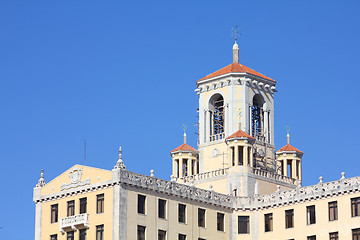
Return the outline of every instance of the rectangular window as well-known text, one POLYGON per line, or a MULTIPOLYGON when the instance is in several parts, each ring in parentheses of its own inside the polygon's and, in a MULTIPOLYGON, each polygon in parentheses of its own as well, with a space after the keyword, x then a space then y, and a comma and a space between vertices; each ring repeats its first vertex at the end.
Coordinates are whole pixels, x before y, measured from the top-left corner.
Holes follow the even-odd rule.
POLYGON ((166 219, 166 200, 160 199, 159 198, 158 205, 158 217, 164 219, 166 219))
POLYGON ((143 214, 145 214, 145 206, 146 196, 138 194, 138 213, 143 214))
POLYGON ((68 201, 67 204, 67 216, 71 216, 75 215, 75 202, 73 199, 72 201, 68 201))
POLYGON ((87 211, 87 198, 85 197, 86 198, 81 198, 80 201, 80 214, 88 212, 87 211))
POLYGON ((329 221, 333 221, 338 219, 338 214, 337 201, 332 201, 334 202, 330 202, 328 203, 329 215, 329 221))
POLYGON ((81 229, 79 232, 79 240, 86 240, 86 229, 81 229))
POLYGON ((352 198, 351 201, 351 211, 352 217, 359 216, 360 216, 360 197, 356 197, 358 198, 352 198))
POLYGON ((57 239, 57 234, 52 235, 50 236, 50 240, 57 240, 58 238, 57 239))
POLYGON ((264 215, 265 221, 265 232, 273 231, 273 214, 271 213, 267 214, 264 215))
POLYGON ((311 235, 313 236, 309 236, 308 235, 307 240, 316 240, 316 235, 311 235))
POLYGON ((315 224, 316 222, 315 206, 316 205, 311 205, 313 206, 308 206, 306 207, 307 213, 307 225, 315 224))
POLYGON ((239 165, 243 165, 244 161, 243 156, 243 146, 240 146, 238 152, 239 165))
POLYGON ((235 166, 235 152, 234 147, 231 147, 231 152, 232 166, 235 166))
POLYGON ((250 233, 249 222, 249 216, 238 216, 238 234, 246 234, 250 233))
POLYGON ((338 236, 338 232, 332 232, 334 233, 329 233, 329 239, 332 240, 338 240, 339 239, 338 236))
POLYGON ((99 194, 98 196, 97 194, 97 200, 96 211, 97 215, 99 213, 103 213, 104 211, 104 194, 99 194))
POLYGON ((178 240, 186 240, 186 235, 180 234, 178 236, 178 240))
POLYGON ((187 222, 186 221, 186 205, 182 204, 179 204, 178 207, 178 222, 183 223, 187 222))
POLYGON ((74 231, 70 231, 68 232, 67 233, 66 240, 74 240, 74 231))
POLYGON ((96 240, 104 240, 104 225, 99 225, 97 226, 96 227, 96 240))
POLYGON ((166 231, 160 230, 158 230, 158 240, 166 240, 166 231))
POLYGON ((53 204, 55 205, 51 205, 51 223, 54 223, 58 222, 58 204, 53 204))
POLYGON ((224 214, 222 213, 217 213, 217 230, 220 231, 224 231, 224 214))
POLYGON ((352 240, 360 240, 360 228, 356 228, 358 229, 352 229, 352 240))
POLYGON ((205 209, 198 208, 198 226, 201 227, 205 227, 205 209))
POLYGON ((288 228, 293 228, 294 226, 294 210, 292 209, 288 210, 286 210, 285 213, 285 227, 288 228))
POLYGON ((146 227, 144 226, 139 226, 138 224, 137 229, 137 240, 145 240, 145 233, 146 227))

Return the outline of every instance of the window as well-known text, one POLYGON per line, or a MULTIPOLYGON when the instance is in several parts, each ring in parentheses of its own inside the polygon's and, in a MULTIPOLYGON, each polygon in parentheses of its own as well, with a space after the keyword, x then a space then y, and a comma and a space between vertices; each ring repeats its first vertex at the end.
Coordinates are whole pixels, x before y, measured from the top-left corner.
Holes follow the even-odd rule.
POLYGON ((159 205, 158 208, 158 217, 164 219, 166 218, 166 200, 160 199, 159 198, 158 205, 159 205))
POLYGON ((356 228, 358 229, 352 229, 352 240, 360 240, 360 228, 356 228))
POLYGON ((158 230, 158 240, 166 240, 166 231, 160 230, 158 230))
POLYGON ((75 215, 75 203, 73 199, 72 201, 68 201, 67 204, 67 216, 71 216, 75 215))
POLYGON ((50 236, 50 240, 57 240, 57 234, 52 235, 50 236))
POLYGON ((103 213, 104 211, 104 194, 99 194, 98 196, 97 194, 97 200, 96 211, 97 215, 99 213, 103 213))
POLYGON ((86 229, 81 229, 79 232, 79 240, 86 240, 86 229))
MULTIPOLYGON (((222 134, 224 131, 224 116, 225 118, 224 109, 224 101, 223 97, 219 94, 216 94, 211 98, 210 103, 210 116, 209 116, 211 120, 211 133, 209 134, 213 135, 222 134)), ((217 138, 212 138, 211 141, 218 140, 217 138)))
POLYGON ((104 225, 99 225, 97 226, 96 227, 96 240, 104 240, 104 225))
POLYGON ((359 216, 360 216, 360 197, 356 198, 352 198, 351 201, 351 209, 352 217, 359 216))
POLYGON ((332 232, 334 233, 329 233, 329 239, 332 240, 338 240, 339 239, 338 236, 338 232, 332 232))
POLYGON ((222 213, 217 213, 217 230, 220 231, 224 231, 224 214, 222 213))
POLYGON ((307 240, 316 240, 316 235, 311 235, 313 236, 309 236, 308 235, 307 240))
MULTIPOLYGON (((263 131, 264 121, 264 112, 263 110, 264 100, 260 94, 256 94, 253 99, 253 105, 251 108, 251 124, 252 136, 261 136, 263 131)), ((257 139, 260 140, 262 139, 257 139)))
POLYGON ((51 205, 51 223, 54 223, 58 222, 58 204, 53 204, 55 205, 51 205))
POLYGON ((186 221, 186 205, 182 204, 179 204, 178 207, 178 221, 182 223, 185 223, 186 221))
POLYGON ((145 206, 146 196, 142 195, 139 194, 138 197, 138 213, 143 214, 145 214, 145 206))
POLYGON ((315 224, 316 223, 315 210, 315 205, 311 205, 313 206, 308 206, 306 207, 307 213, 307 225, 315 224))
POLYGON ((273 231, 273 214, 271 213, 267 214, 264 215, 265 221, 265 232, 273 231))
POLYGON ((294 226, 294 210, 292 209, 288 210, 286 210, 285 213, 285 227, 288 228, 293 228, 294 226))
POLYGON ((137 229, 137 240, 145 240, 145 231, 146 227, 144 226, 139 226, 138 224, 137 229))
POLYGON ((186 240, 186 235, 180 234, 178 236, 178 240, 186 240))
POLYGON ((238 216, 238 234, 245 234, 250 233, 249 224, 249 216, 238 216))
POLYGON ((198 208, 198 226, 201 227, 205 227, 205 209, 198 208))
POLYGON ((71 232, 67 232, 67 235, 66 240, 74 240, 74 231, 69 231, 71 232))
POLYGON ((81 198, 80 201, 80 214, 88 212, 87 211, 87 198, 85 197, 86 198, 81 198))
POLYGON ((333 221, 338 219, 338 212, 337 205, 337 201, 332 201, 334 202, 330 202, 328 203, 329 215, 329 221, 333 221))
POLYGON ((238 149, 238 157, 239 161, 238 165, 244 165, 243 153, 244 149, 243 151, 244 147, 243 146, 239 146, 238 149))

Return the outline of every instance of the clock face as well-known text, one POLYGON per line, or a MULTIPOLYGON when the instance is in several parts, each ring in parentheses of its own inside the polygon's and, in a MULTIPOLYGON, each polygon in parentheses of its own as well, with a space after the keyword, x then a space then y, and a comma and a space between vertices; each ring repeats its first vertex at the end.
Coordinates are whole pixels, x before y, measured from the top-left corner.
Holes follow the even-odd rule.
POLYGON ((219 150, 215 148, 213 151, 213 157, 218 157, 219 153, 219 150))
POLYGON ((260 157, 264 157, 265 156, 265 152, 261 149, 260 150, 259 148, 258 153, 260 157))

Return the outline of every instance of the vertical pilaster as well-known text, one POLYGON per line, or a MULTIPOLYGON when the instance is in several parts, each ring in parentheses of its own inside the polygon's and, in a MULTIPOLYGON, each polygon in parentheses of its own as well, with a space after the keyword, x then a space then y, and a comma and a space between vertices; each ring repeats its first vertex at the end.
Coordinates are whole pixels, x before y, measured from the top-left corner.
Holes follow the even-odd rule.
POLYGON ((287 159, 285 159, 283 160, 284 172, 284 176, 288 176, 288 172, 287 169, 288 171, 287 163, 287 159))
POLYGON ((183 176, 183 158, 179 158, 179 178, 182 178, 183 176))
POLYGON ((172 168, 173 166, 172 170, 172 174, 175 178, 177 175, 177 163, 176 159, 173 158, 172 168))
POLYGON ((115 240, 120 239, 120 217, 121 219, 120 212, 120 186, 119 184, 115 184, 113 188, 113 235, 112 239, 115 240))
POLYGON ((36 204, 35 215, 35 240, 41 240, 41 233, 42 211, 42 204, 41 202, 37 202, 36 204))
POLYGON ((298 161, 295 159, 290 160, 293 162, 291 162, 292 166, 292 170, 291 168, 292 172, 292 178, 297 178, 298 177, 296 173, 297 171, 296 172, 297 168, 296 164, 297 165, 296 163, 298 161))
POLYGON ((190 158, 186 161, 188 161, 187 165, 188 163, 187 169, 188 167, 187 173, 188 171, 188 176, 193 175, 192 167, 193 165, 193 159, 190 158))
POLYGON ((249 150, 250 150, 250 157, 249 162, 251 168, 252 166, 253 168, 254 164, 253 160, 254 162, 253 157, 253 150, 251 146, 249 150))
POLYGON ((209 110, 205 110, 205 141, 203 142, 209 142, 210 140, 210 112, 209 110))
POLYGON ((248 152, 248 146, 244 146, 243 149, 243 164, 244 166, 248 166, 249 165, 248 152))
POLYGON ((239 146, 235 145, 237 146, 234 146, 235 152, 234 156, 235 154, 235 166, 238 166, 239 164, 239 146))
POLYGON ((301 164, 301 160, 297 160, 299 161, 298 167, 299 165, 299 178, 302 182, 302 173, 301 164))
POLYGON ((264 113, 264 132, 265 140, 266 142, 270 142, 270 139, 268 137, 268 130, 269 132, 268 125, 269 121, 268 116, 268 110, 265 110, 264 113))

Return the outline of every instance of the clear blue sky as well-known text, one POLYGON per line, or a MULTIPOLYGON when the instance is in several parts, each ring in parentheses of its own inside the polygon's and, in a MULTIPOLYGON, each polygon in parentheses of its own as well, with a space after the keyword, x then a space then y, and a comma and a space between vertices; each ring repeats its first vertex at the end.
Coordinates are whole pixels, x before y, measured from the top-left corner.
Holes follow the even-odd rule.
POLYGON ((35 206, 32 200, 32 191, 39 178, 40 169, 45 169, 45 180, 49 181, 76 163, 83 164, 84 140, 87 140, 87 164, 111 170, 117 159, 117 149, 121 145, 126 166, 129 170, 147 174, 154 168, 156 176, 168 179, 171 169, 170 151, 182 143, 182 123, 188 123, 188 143, 196 147, 196 120, 197 96, 194 92, 196 80, 232 62, 232 40, 230 28, 238 23, 243 33, 239 40, 240 62, 278 81, 275 106, 275 140, 278 149, 286 143, 286 124, 291 125, 291 143, 304 152, 303 165, 304 186, 317 183, 320 175, 327 181, 339 179, 341 170, 349 177, 360 175, 359 162, 360 111, 358 107, 360 20, 360 1, 276 1, 109 1, 78 0, 74 1, 14 0, 1 0, 0 5, 0 154, 1 163, 0 239, 32 239, 34 232, 34 216, 35 206))

